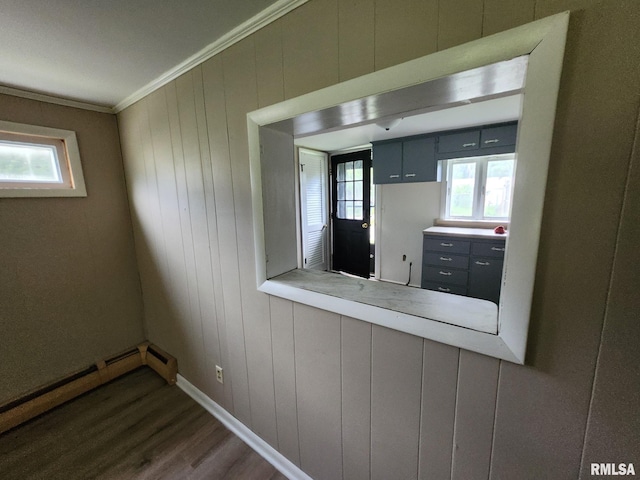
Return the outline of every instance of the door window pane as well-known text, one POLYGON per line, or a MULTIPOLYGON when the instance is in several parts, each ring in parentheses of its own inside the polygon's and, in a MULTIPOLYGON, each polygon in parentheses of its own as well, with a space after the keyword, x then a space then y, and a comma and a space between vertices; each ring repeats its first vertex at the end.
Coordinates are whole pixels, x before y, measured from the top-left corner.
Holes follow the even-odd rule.
POLYGON ((363 162, 362 160, 358 160, 354 162, 354 180, 362 180, 363 178, 363 162))
POLYGON ((346 218, 346 202, 344 201, 338 201, 337 204, 337 216, 342 219, 346 218))
POLYGON ((345 202, 346 204, 346 219, 353 220, 354 218, 354 213, 353 202, 347 201, 349 202, 345 202))
POLYGON ((347 182, 344 184, 346 188, 346 199, 349 200, 353 200, 354 198, 354 189, 353 182, 347 182))
POLYGON ((345 200, 346 198, 345 187, 345 183, 341 182, 337 182, 337 199, 340 200, 345 200))
POLYGON ((346 162, 345 165, 345 180, 348 181, 352 181, 354 178, 354 171, 353 173, 354 162, 350 161, 352 162, 346 162))
POLYGON ((361 201, 355 201, 354 204, 354 219, 357 220, 362 220, 363 218, 363 202, 361 201))
POLYGON ((345 168, 344 163, 339 163, 337 166, 337 181, 344 181, 345 179, 345 168))

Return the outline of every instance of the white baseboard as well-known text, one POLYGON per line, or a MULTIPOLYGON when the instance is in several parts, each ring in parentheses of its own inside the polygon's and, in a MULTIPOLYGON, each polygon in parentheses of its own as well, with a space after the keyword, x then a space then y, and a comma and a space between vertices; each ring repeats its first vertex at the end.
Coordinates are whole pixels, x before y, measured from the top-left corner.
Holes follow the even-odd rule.
POLYGON ((207 396, 178 373, 177 378, 177 386, 215 417, 225 426, 290 480, 313 480, 299 468, 252 431, 218 404, 207 396))

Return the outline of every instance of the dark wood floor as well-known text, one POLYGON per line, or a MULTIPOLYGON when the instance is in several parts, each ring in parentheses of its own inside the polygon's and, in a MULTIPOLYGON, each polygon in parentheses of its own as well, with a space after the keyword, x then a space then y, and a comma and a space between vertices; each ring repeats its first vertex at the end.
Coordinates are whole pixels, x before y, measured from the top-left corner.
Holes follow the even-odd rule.
POLYGON ((286 478, 177 387, 168 385, 149 368, 142 368, 91 392, 0 436, 0 480, 44 479, 49 480, 128 479, 205 479, 280 480, 286 478))

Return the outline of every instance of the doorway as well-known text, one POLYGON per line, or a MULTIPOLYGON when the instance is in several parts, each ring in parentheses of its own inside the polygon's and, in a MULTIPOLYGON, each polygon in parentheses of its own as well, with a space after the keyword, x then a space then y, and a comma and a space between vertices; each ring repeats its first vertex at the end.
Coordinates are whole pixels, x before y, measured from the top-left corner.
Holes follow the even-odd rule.
POLYGON ((371 149, 331 156, 331 163, 332 180, 331 185, 332 211, 332 234, 333 258, 332 269, 350 274, 368 278, 372 272, 373 263, 372 258, 373 247, 372 238, 370 234, 373 230, 371 226, 372 216, 371 149))

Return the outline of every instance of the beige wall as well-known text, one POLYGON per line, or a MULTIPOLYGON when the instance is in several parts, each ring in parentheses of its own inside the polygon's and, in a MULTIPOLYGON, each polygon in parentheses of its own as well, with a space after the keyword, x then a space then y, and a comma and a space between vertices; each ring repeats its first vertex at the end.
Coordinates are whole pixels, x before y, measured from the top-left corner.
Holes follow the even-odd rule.
POLYGON ((180 373, 316 479, 403 478, 554 478, 589 477, 589 462, 640 462, 640 422, 637 410, 640 398, 638 293, 638 153, 629 171, 638 118, 640 3, 636 1, 542 0, 533 1, 477 0, 313 0, 125 110, 119 117, 149 337, 179 358, 180 373), (257 108, 568 9, 572 12, 552 154, 536 282, 527 366, 515 365, 256 292, 245 113, 257 108), (215 382, 214 364, 225 367, 225 386, 215 382))
POLYGON ((0 395, 0 403, 90 365, 97 360, 121 351, 144 339, 142 324, 142 303, 115 115, 103 114, 4 95, 0 95, 0 119, 76 131, 88 194, 86 198, 0 198, 0 395))

